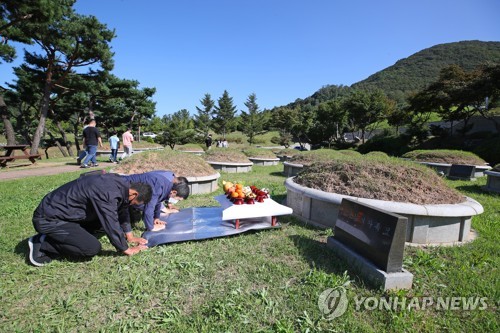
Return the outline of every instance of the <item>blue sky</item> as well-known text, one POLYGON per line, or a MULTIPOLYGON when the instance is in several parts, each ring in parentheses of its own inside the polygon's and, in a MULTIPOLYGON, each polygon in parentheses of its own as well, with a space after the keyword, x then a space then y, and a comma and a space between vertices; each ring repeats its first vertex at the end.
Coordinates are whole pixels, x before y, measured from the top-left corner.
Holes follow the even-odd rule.
MULTIPOLYGON (((115 59, 114 74, 121 78, 138 80, 142 87, 156 87, 157 115, 170 114, 184 108, 194 115, 205 93, 209 93, 216 101, 226 89, 240 111, 245 109, 244 103, 250 93, 255 93, 261 109, 287 104, 298 98, 305 98, 326 84, 351 85, 421 50, 437 44, 467 40, 500 41, 500 0, 420 0, 416 1, 394 0, 239 0, 79 0, 75 6, 78 13, 95 16, 109 27, 115 29, 117 36, 112 43, 115 59)), ((0 64, 0 84, 13 78, 10 64, 0 64)), ((18 65, 23 55, 19 52, 21 56, 13 65, 18 65)))

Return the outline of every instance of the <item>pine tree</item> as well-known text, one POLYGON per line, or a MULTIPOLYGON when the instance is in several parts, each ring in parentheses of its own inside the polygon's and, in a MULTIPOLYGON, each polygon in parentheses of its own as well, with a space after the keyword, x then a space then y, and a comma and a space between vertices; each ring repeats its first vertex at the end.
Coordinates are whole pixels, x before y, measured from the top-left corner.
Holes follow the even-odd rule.
POLYGON ((214 107, 213 118, 213 126, 216 132, 223 135, 223 138, 225 138, 227 132, 231 130, 234 121, 236 110, 236 106, 233 105, 233 99, 229 95, 227 91, 225 90, 222 96, 218 100, 218 105, 214 107))
POLYGON ((241 124, 243 133, 248 136, 248 141, 251 145, 254 144, 254 139, 256 135, 264 133, 263 132, 264 119, 261 112, 259 111, 259 107, 256 101, 256 97, 255 93, 251 93, 244 105, 248 108, 248 113, 244 111, 241 112, 241 124))
POLYGON ((77 75, 84 75, 83 70, 91 66, 95 69, 100 66, 105 71, 112 69, 113 65, 111 48, 109 44, 115 35, 114 31, 110 30, 93 16, 84 16, 76 14, 72 7, 74 1, 66 0, 40 1, 40 16, 51 14, 50 22, 28 21, 17 27, 17 31, 34 43, 40 46, 42 53, 32 53, 26 52, 25 57, 27 65, 31 71, 43 74, 43 84, 42 97, 39 109, 40 116, 37 128, 33 137, 31 148, 31 154, 36 154, 42 138, 52 101, 56 94, 57 87, 64 86, 68 76, 77 75))
POLYGON ((212 113, 214 112, 214 108, 215 102, 211 98, 210 94, 206 93, 204 97, 200 102, 202 104, 203 108, 196 107, 198 113, 195 117, 195 125, 197 130, 203 134, 203 137, 207 137, 212 124, 212 113))

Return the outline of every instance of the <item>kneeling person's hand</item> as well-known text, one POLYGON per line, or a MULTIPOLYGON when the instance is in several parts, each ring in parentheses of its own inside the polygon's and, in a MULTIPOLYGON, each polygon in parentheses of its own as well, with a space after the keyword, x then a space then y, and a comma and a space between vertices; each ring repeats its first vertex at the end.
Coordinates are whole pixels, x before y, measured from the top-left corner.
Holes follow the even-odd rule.
POLYGON ((129 256, 135 255, 136 254, 143 250, 147 249, 148 247, 145 245, 140 245, 133 247, 129 247, 127 250, 123 251, 123 253, 129 256))

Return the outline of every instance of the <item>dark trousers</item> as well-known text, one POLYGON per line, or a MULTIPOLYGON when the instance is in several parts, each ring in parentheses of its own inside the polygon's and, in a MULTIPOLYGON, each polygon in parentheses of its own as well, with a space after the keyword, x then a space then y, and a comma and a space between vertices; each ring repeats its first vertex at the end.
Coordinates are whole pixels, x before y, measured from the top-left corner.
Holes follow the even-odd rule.
POLYGON ((110 160, 114 162, 117 162, 117 157, 118 149, 111 149, 111 151, 110 160))
POLYGON ((46 235, 45 241, 42 244, 41 251, 51 257, 65 256, 74 257, 92 257, 99 253, 101 249, 101 244, 97 238, 90 233, 97 229, 99 223, 89 223, 85 225, 81 225, 78 223, 64 221, 54 220, 49 221, 42 217, 38 217, 34 216, 33 221, 34 228, 38 232, 46 235))

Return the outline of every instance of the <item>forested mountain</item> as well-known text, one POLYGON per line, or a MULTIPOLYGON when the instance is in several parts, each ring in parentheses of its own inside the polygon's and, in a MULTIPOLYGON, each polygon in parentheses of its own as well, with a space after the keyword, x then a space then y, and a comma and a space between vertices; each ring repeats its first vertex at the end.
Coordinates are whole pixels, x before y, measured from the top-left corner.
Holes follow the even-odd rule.
MULTIPOLYGON (((500 63, 500 42, 465 41, 441 44, 425 49, 397 62, 391 66, 370 76, 365 80, 355 83, 350 87, 364 90, 381 89, 391 98, 402 102, 408 94, 421 90, 437 79, 442 68, 455 64, 466 70, 471 70, 483 64, 489 64, 500 63)), ((316 105, 344 93, 348 90, 347 86, 326 85, 312 95, 303 100, 299 99, 288 105, 293 107, 297 104, 306 105, 316 105)))

